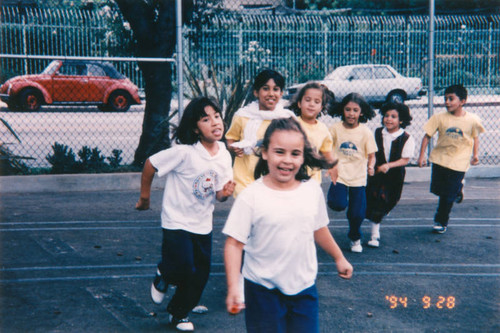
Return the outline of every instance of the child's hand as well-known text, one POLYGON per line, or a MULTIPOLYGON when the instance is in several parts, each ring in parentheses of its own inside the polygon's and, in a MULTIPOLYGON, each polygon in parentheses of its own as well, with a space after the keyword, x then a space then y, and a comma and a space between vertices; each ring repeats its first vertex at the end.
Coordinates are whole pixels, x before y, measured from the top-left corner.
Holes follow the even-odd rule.
POLYGON ((244 150, 243 148, 239 148, 229 144, 228 149, 231 151, 238 157, 243 157, 244 155, 244 150))
POLYGON ((136 203, 135 208, 135 209, 140 210, 145 210, 149 209, 150 205, 150 199, 140 198, 138 202, 136 203))
POLYGON ((426 157, 419 157, 418 162, 417 162, 419 167, 423 167, 427 165, 425 158, 426 157))
POLYGON ((226 183, 221 191, 222 191, 222 195, 225 197, 228 197, 232 195, 234 191, 236 184, 234 181, 231 180, 226 183))
POLYGON ((330 177, 333 184, 335 185, 338 178, 338 170, 337 166, 335 166, 332 168, 327 170, 327 173, 329 177, 330 177))
POLYGON ((473 156, 471 160, 471 165, 475 165, 479 164, 479 160, 478 156, 473 156))
POLYGON ((368 167, 367 172, 369 176, 373 176, 375 174, 375 170, 374 167, 368 167))
POLYGON ((387 163, 380 165, 377 169, 377 173, 382 173, 386 174, 389 170, 390 168, 388 164, 389 163, 387 163))
POLYGON ((352 276, 353 272, 353 268, 351 264, 350 264, 344 256, 343 258, 337 261, 336 263, 338 274, 341 278, 346 279, 350 279, 352 276))
POLYGON ((236 291, 230 291, 229 289, 226 299, 226 304, 227 310, 229 313, 234 315, 240 313, 242 309, 246 308, 245 307, 244 303, 241 302, 239 298, 239 293, 236 289, 236 291))

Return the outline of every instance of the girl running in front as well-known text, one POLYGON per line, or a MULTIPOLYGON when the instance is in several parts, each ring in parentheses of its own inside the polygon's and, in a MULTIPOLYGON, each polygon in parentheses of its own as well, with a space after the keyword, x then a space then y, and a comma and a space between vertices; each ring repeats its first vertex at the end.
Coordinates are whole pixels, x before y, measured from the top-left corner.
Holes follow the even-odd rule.
POLYGON ((342 121, 334 124, 330 129, 334 145, 334 149, 339 162, 332 175, 332 180, 327 197, 328 206, 335 211, 343 211, 347 208, 347 218, 349 222, 349 230, 348 235, 352 252, 362 253, 360 226, 365 217, 366 207, 366 195, 365 188, 367 180, 367 173, 374 176, 375 154, 377 147, 372 132, 364 123, 375 116, 375 112, 360 94, 352 93, 344 97, 340 104, 333 111, 333 115, 341 117, 342 121))
MULTIPOLYGON (((314 82, 309 82, 294 96, 289 107, 298 116, 298 120, 305 132, 310 143, 315 151, 320 153, 328 162, 333 163, 335 159, 333 152, 333 142, 329 131, 326 125, 317 119, 319 114, 324 110, 326 110, 327 106, 330 102, 330 96, 331 92, 324 85, 314 82)), ((322 179, 321 174, 321 170, 308 169, 308 172, 312 179, 317 180, 321 185, 322 179)), ((331 169, 329 173, 334 172, 331 169)))
POLYGON ((412 118, 408 106, 398 103, 389 102, 383 105, 380 110, 382 117, 382 127, 375 129, 375 139, 378 150, 375 155, 376 159, 375 168, 375 175, 368 177, 366 190, 367 198, 367 205, 366 216, 371 222, 371 238, 366 245, 372 247, 379 247, 380 233, 380 223, 384 217, 393 209, 398 202, 401 196, 405 175, 405 167, 414 154, 415 144, 413 137, 403 130, 406 126, 410 125, 412 118))
POLYGON ((154 303, 161 305, 169 284, 176 285, 176 290, 168 305, 167 310, 170 314, 170 323, 179 331, 194 331, 194 325, 188 320, 188 314, 198 303, 208 279, 211 260, 212 232, 212 213, 214 209, 214 200, 223 201, 232 195, 235 185, 232 179, 231 157, 221 140, 223 136, 224 126, 220 110, 216 104, 206 97, 194 98, 188 105, 174 134, 174 139, 177 144, 171 148, 158 152, 146 160, 142 174, 140 198, 136 205, 137 210, 147 210, 150 205, 151 185, 156 171, 160 176, 166 176, 166 181, 161 216, 163 235, 161 260, 157 268, 157 272, 151 287, 151 297, 154 303))
POLYGON ((317 182, 309 179, 306 168, 332 167, 312 149, 300 124, 293 118, 273 120, 266 131, 261 148, 261 155, 255 170, 256 181, 250 185, 237 197, 228 217, 223 233, 227 235, 224 253, 228 290, 226 301, 227 310, 231 313, 238 313, 241 308, 239 297, 239 279, 243 248, 245 248, 243 268, 246 304, 245 315, 247 332, 319 332, 318 297, 315 282, 317 271, 317 262, 315 242, 327 252, 335 261, 339 276, 348 279, 352 276, 353 269, 342 253, 327 227, 329 220, 322 190, 317 182))
POLYGON ((253 93, 257 100, 238 110, 233 117, 231 125, 226 134, 228 149, 236 155, 233 168, 234 172, 234 180, 236 184, 234 195, 237 196, 243 189, 254 181, 254 170, 259 158, 253 153, 262 139, 267 128, 273 119, 291 117, 295 115, 289 110, 284 108, 281 100, 285 83, 283 76, 279 73, 270 69, 264 69, 255 78, 253 85, 253 93))

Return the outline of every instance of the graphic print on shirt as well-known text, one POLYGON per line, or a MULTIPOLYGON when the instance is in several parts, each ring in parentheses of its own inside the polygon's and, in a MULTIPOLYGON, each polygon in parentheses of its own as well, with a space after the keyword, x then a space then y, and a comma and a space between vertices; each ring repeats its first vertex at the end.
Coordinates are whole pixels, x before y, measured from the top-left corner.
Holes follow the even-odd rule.
POLYGON ((464 137, 463 133, 461 129, 456 127, 451 127, 446 130, 446 136, 447 136, 453 139, 459 139, 464 137))
POLYGON ((347 141, 345 142, 343 142, 340 146, 340 151, 346 156, 353 156, 358 150, 356 146, 353 142, 347 141))
POLYGON ((203 200, 211 196, 215 191, 215 186, 218 181, 218 177, 217 173, 213 170, 208 170, 202 174, 197 177, 196 178, 193 183, 193 193, 197 199, 203 200))

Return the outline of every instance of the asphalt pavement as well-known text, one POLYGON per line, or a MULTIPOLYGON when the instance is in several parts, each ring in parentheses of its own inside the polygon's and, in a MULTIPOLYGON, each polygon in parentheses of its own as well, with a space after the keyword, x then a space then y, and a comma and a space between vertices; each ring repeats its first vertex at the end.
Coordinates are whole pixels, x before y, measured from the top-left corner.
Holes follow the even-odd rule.
MULTIPOLYGON (((133 209, 139 193, 127 184, 103 189, 91 187, 79 191, 76 184, 67 183, 66 187, 46 187, 46 191, 2 191, 0 198, 0 332, 146 332, 175 331, 168 325, 167 302, 160 306, 153 304, 149 297, 149 289, 160 254, 161 239, 160 216, 162 189, 156 186, 152 194, 152 210, 140 212, 133 209)), ((472 178, 468 177, 464 202, 454 206, 448 231, 442 235, 432 234, 431 227, 437 200, 429 191, 429 181, 412 181, 405 184, 402 200, 381 226, 381 246, 377 250, 365 247, 362 254, 349 253, 345 213, 329 212, 331 219, 330 230, 355 269, 353 278, 347 281, 337 277, 334 263, 319 249, 319 272, 317 282, 319 294, 321 332, 500 332, 500 199, 499 194, 500 178, 472 178)), ((224 301, 226 289, 222 255, 224 239, 221 230, 233 200, 216 205, 214 216, 214 234, 212 272, 201 301, 209 310, 207 314, 190 316, 198 332, 244 332, 244 315, 229 315, 225 310, 224 301)), ((365 242, 369 230, 366 222, 363 227, 365 242)), ((106 177, 98 178, 103 185, 106 177)), ((17 181, 19 188, 25 186, 17 181)))

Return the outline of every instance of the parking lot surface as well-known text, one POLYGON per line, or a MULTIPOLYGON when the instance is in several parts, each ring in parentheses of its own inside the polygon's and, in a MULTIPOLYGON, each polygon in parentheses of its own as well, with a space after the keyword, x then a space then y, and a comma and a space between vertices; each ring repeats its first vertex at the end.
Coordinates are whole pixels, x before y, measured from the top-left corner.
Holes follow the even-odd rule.
MULTIPOLYGON (((154 190, 152 197, 152 209, 144 212, 133 210, 139 194, 135 189, 109 191, 22 193, 7 193, 0 196, 0 331, 5 332, 145 332, 175 331, 168 324, 167 301, 159 307, 150 301, 149 290, 161 247, 160 212, 162 190, 154 190)), ((442 235, 433 234, 430 227, 438 199, 428 192, 429 182, 406 183, 401 201, 381 226, 381 247, 375 250, 365 246, 362 254, 349 253, 345 213, 329 212, 331 219, 330 230, 354 267, 354 277, 347 281, 337 277, 334 263, 320 250, 318 284, 321 332, 500 332, 500 200, 499 195, 500 179, 467 179, 464 203, 454 205, 448 231, 442 235)), ((230 316, 225 310, 224 300, 226 291, 223 258, 224 237, 221 230, 233 201, 216 205, 214 216, 214 235, 212 272, 201 301, 209 310, 207 314, 190 316, 198 332, 245 332, 244 315, 230 316)), ((370 231, 366 222, 363 227, 365 241, 370 231)))

